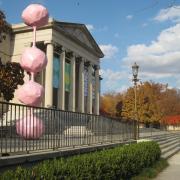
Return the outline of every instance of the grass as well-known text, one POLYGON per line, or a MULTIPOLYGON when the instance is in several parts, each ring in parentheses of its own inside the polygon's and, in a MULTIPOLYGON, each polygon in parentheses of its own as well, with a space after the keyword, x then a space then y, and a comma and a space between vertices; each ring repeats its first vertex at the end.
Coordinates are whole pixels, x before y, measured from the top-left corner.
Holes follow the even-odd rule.
POLYGON ((152 167, 146 168, 138 175, 132 178, 131 180, 147 180, 155 178, 157 175, 169 165, 167 161, 167 160, 161 158, 160 160, 155 163, 152 167))

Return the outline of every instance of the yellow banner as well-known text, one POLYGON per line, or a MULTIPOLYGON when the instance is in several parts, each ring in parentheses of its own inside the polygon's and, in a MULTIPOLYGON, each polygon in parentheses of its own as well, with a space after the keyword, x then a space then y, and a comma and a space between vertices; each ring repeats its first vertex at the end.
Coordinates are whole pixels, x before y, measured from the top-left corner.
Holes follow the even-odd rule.
POLYGON ((66 62, 65 65, 65 91, 68 91, 69 93, 70 89, 70 64, 66 62))

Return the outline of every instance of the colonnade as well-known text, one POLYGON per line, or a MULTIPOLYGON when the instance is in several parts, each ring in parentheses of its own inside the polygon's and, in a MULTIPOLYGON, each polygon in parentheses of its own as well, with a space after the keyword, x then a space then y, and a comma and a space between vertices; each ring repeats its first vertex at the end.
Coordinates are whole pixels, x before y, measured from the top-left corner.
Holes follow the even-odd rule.
MULTIPOLYGON (((72 51, 70 58, 69 57, 70 63, 70 90, 69 95, 68 110, 71 111, 75 112, 76 111, 84 113, 85 111, 84 90, 85 66, 87 66, 88 72, 88 78, 87 99, 86 106, 87 108, 86 113, 99 115, 99 90, 100 86, 99 77, 99 65, 95 64, 94 64, 83 57, 78 56, 74 53, 72 51), (92 83, 93 73, 94 71, 95 80, 94 97, 95 101, 93 107, 93 92, 92 83), (76 63, 77 59, 79 63, 79 68, 78 75, 79 79, 76 83, 76 63), (75 92, 76 88, 75 87, 77 82, 78 92, 75 92), (78 98, 76 98, 76 93, 78 93, 78 98), (77 111, 76 108, 76 100, 77 102, 77 111)), ((46 68, 45 77, 45 104, 44 102, 45 107, 52 106, 53 106, 53 61, 55 49, 52 41, 48 41, 50 42, 45 42, 46 46, 46 54, 48 59, 48 63, 46 68)), ((62 110, 65 110, 65 70, 66 56, 67 50, 62 47, 61 46, 61 51, 59 55, 60 59, 60 78, 58 96, 58 108, 62 110)))

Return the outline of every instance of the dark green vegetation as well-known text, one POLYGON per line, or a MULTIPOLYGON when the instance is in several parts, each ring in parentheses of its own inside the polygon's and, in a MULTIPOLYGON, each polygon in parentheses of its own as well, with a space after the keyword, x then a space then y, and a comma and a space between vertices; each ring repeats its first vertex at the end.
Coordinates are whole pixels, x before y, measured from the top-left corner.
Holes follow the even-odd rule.
POLYGON ((11 33, 11 29, 7 22, 6 21, 6 17, 3 11, 1 9, 0 12, 0 43, 4 40, 6 39, 6 34, 10 34, 11 33))
POLYGON ((146 180, 155 178, 160 172, 168 166, 168 164, 167 160, 163 159, 161 159, 158 161, 151 167, 143 169, 143 171, 138 175, 132 178, 132 180, 146 180))
POLYGON ((64 179, 73 180, 85 179, 94 180, 94 179, 101 180, 106 180, 129 179, 133 176, 138 174, 145 168, 150 167, 156 163, 160 158, 161 151, 157 143, 153 142, 144 142, 142 143, 129 145, 108 150, 104 150, 92 153, 81 155, 79 155, 67 158, 63 158, 52 160, 45 161, 37 165, 30 169, 27 169, 19 167, 14 171, 7 171, 3 174, 0 177, 1 180, 12 179, 48 179, 46 180, 53 179, 59 179, 66 180, 64 179))
POLYGON ((0 98, 1 96, 7 101, 12 100, 14 97, 14 93, 16 88, 17 90, 18 85, 22 85, 24 82, 23 77, 24 79, 24 72, 19 63, 13 62, 7 62, 6 64, 2 64, 1 59, 0 62, 0 98))

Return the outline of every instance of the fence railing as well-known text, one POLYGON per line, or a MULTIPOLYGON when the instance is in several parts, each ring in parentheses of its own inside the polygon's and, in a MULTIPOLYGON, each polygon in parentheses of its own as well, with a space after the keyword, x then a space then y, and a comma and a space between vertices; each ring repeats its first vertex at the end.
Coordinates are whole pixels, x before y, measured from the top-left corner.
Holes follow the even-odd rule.
MULTIPOLYGON (((80 113, 75 112, 63 111, 55 109, 38 107, 31 107, 19 104, 0 102, 0 155, 18 153, 28 153, 34 151, 54 149, 87 145, 120 141, 125 141, 134 138, 134 125, 132 121, 124 121, 121 119, 114 119, 90 114, 80 113), (29 139, 21 137, 17 132, 16 125, 20 119, 24 118, 28 118, 30 115, 31 127, 36 125, 35 119, 41 119, 45 127, 42 136, 38 139, 31 138, 29 139)), ((28 126, 27 121, 22 121, 25 123, 21 126, 28 126)), ((37 133, 38 130, 34 130, 30 133, 37 133)), ((28 132, 23 132, 25 134, 28 132)), ((27 131, 27 129, 23 130, 27 131)))
POLYGON ((147 127, 145 126, 140 128, 139 131, 139 136, 140 140, 142 138, 149 138, 155 136, 167 135, 173 133, 179 133, 180 131, 180 125, 176 126, 172 126, 174 128, 170 129, 169 128, 170 126, 168 125, 162 124, 158 127, 154 127, 153 124, 151 124, 147 127))

